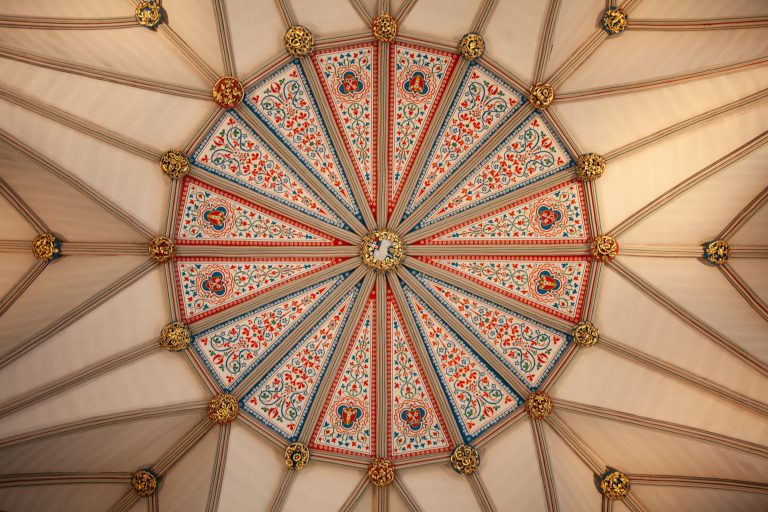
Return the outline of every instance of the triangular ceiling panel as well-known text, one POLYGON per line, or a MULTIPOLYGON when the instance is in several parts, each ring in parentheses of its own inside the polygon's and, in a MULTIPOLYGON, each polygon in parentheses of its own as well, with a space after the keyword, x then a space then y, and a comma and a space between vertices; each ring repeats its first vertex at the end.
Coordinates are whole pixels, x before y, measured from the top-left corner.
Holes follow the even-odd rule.
POLYGON ((207 258, 193 257, 179 257, 174 260, 174 272, 182 316, 187 322, 191 323, 243 302, 278 286, 313 273, 340 262, 340 258, 296 258, 276 257, 256 258, 244 257, 236 259, 220 257, 207 258))
POLYGON ((523 256, 435 256, 433 257, 419 257, 419 259, 460 276, 525 304, 572 322, 577 322, 580 316, 589 272, 591 266, 587 256, 559 257, 523 256))
POLYGON ((420 273, 414 272, 418 280, 461 322, 507 366, 527 387, 534 389, 539 386, 564 351, 569 341, 568 335, 518 314, 493 302, 488 301, 466 291, 420 273))
POLYGON ((456 63, 456 55, 420 47, 394 44, 390 54, 390 109, 388 178, 389 182, 389 210, 393 209, 402 188, 414 162, 415 156, 442 96, 443 91, 456 63))
POLYGON ((535 112, 517 128, 475 169, 450 191, 446 197, 428 213, 418 226, 422 227, 474 207, 479 207, 493 199, 514 191, 524 186, 561 171, 574 164, 572 159, 561 142, 540 114, 535 112))
POLYGON ((402 315, 390 291, 388 290, 387 332, 389 365, 388 372, 388 391, 390 399, 388 410, 390 428, 388 453, 394 458, 415 454, 428 454, 447 450, 451 448, 451 443, 441 414, 429 385, 425 378, 424 369, 416 353, 404 324, 402 315))
POLYGON ((481 66, 470 65, 455 96, 449 113, 444 121, 424 167, 421 172, 409 204, 405 211, 410 214, 442 184, 468 158, 516 111, 522 106, 524 98, 508 84, 491 72, 481 66))
POLYGON ((425 303, 406 287, 404 291, 410 308, 423 342, 427 348, 434 369, 450 402, 454 416, 461 429, 465 441, 469 442, 482 432, 498 422, 521 405, 522 401, 494 371, 457 335, 445 325, 425 303))
POLYGON ((281 203, 336 226, 343 226, 342 221, 332 213, 330 209, 304 182, 293 169, 289 168, 265 142, 234 112, 227 111, 220 119, 197 148, 191 158, 194 163, 208 171, 281 203))
POLYGON ((282 436, 290 440, 295 440, 301 432, 307 414, 314 401, 315 395, 339 340, 360 287, 359 283, 332 307, 324 318, 291 349, 288 353, 241 401, 241 405, 246 411, 282 436))
POLYGON ((438 245, 465 245, 527 243, 539 244, 558 243, 587 243, 590 238, 586 213, 583 187, 579 181, 574 180, 550 188, 533 196, 521 200, 450 228, 419 242, 423 244, 438 245))
POLYGON ((375 365, 376 349, 376 325, 375 294, 370 295, 350 343, 343 357, 337 374, 334 378, 328 397, 313 434, 310 448, 354 455, 371 456, 375 455, 376 425, 376 369, 375 365))
POLYGON ((595 482, 595 477, 592 472, 571 448, 562 439, 554 430, 543 422, 542 426, 547 445, 547 454, 550 462, 554 488, 559 507, 577 510, 600 510, 602 497, 595 482))
POLYGON ((302 246, 325 246, 342 244, 337 239, 234 195, 192 178, 186 178, 183 182, 178 215, 176 241, 177 245, 215 245, 302 246))
POLYGON ((335 120, 344 139, 345 147, 351 159, 370 208, 375 212, 375 199, 377 191, 377 154, 378 84, 378 47, 370 43, 360 45, 352 46, 339 50, 317 52, 313 56, 313 61, 327 100, 332 108, 335 120))
POLYGON ((0 236, 2 240, 8 240, 27 241, 31 242, 38 234, 31 225, 4 197, 0 197, 0 236))
POLYGON ((251 88, 246 96, 246 103, 265 125, 277 135, 280 139, 302 162, 334 196, 354 214, 359 215, 359 211, 347 180, 331 143, 331 139, 320 113, 303 70, 298 61, 294 61, 285 66, 251 88))
POLYGON ((244 378, 309 315, 346 276, 346 274, 307 287, 286 297, 282 297, 258 308, 194 335, 193 346, 196 353, 208 370, 216 376, 220 385, 229 392, 244 378))

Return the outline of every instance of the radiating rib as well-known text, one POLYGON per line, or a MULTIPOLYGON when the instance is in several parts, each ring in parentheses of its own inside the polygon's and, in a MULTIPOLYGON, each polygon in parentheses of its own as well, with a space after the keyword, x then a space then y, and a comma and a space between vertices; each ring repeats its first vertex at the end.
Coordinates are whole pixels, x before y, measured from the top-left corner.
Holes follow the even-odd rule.
POLYGON ((280 512, 282 509, 286 498, 291 488, 295 476, 297 472, 294 470, 286 468, 283 479, 280 482, 272 499, 269 509, 272 512, 280 512))
POLYGON ((602 475, 606 470, 606 465, 592 449, 588 447, 568 425, 558 416, 556 412, 552 412, 546 419, 546 424, 550 426, 561 438, 565 443, 592 472, 594 475, 602 475))
POLYGON ((38 100, 6 86, 0 85, 0 98, 10 102, 49 119, 118 148, 154 162, 159 162, 160 156, 160 151, 128 138, 118 133, 95 124, 85 119, 38 100))
POLYGON ((339 508, 339 512, 350 512, 354 511, 360 499, 370 483, 369 477, 365 473, 358 483, 352 490, 350 494, 343 504, 339 508))
POLYGON ((224 468, 227 463, 227 455, 229 452, 229 435, 232 429, 232 423, 225 423, 219 426, 219 437, 216 443, 216 456, 213 463, 213 478, 210 489, 208 491, 208 501, 205 508, 207 512, 216 512, 219 508, 219 500, 221 497, 221 488, 224 483, 224 468))
POLYGON ((546 502, 548 512, 556 512, 558 508, 557 496, 550 458, 542 426, 540 421, 529 416, 529 421, 531 426, 539 467, 541 475, 546 502))
MULTIPOLYGON (((556 90, 579 68, 597 49, 609 36, 608 34, 602 27, 598 27, 576 51, 555 71, 552 74, 546 81, 549 84, 556 90)), ((627 15, 631 13, 641 0, 627 0, 620 6, 627 15)))
POLYGON ((90 30, 113 29, 141 27, 134 16, 103 18, 73 18, 49 17, 0 15, 0 28, 13 28, 32 29, 55 30, 90 30))
POLYGON ((688 311, 675 301, 655 288, 655 287, 625 266, 618 259, 614 259, 608 266, 628 281, 665 308, 730 353, 734 356, 751 366, 763 376, 768 376, 768 367, 759 359, 742 348, 688 311))
POLYGON ((156 263, 150 259, 139 266, 77 306, 60 317, 31 337, 25 340, 0 357, 0 368, 4 367, 26 354, 54 335, 83 317, 118 293, 137 281, 151 270, 156 267, 156 263))
POLYGON ((376 323, 377 327, 376 338, 376 415, 376 456, 382 458, 387 457, 387 449, 389 420, 387 416, 388 405, 390 400, 388 378, 389 373, 388 368, 390 363, 388 354, 387 335, 387 281, 384 273, 378 273, 376 277, 376 323))
POLYGON ((394 16, 398 24, 401 24, 403 20, 411 11, 416 4, 417 0, 404 0, 401 4, 394 16))
POLYGON ((50 229, 45 223, 29 206, 1 177, 0 180, 0 196, 4 197, 11 205, 30 225, 37 234, 50 233, 50 229))
POLYGON ((70 255, 135 255, 144 256, 148 254, 148 247, 146 243, 116 242, 61 242, 61 250, 63 254, 70 255))
POLYGON ((168 405, 125 412, 114 413, 101 416, 88 418, 43 429, 10 436, 0 440, 0 450, 72 434, 109 426, 148 419, 175 416, 198 412, 202 415, 207 408, 207 401, 168 405))
POLYGON ((724 240, 730 240, 768 201, 768 187, 766 187, 743 209, 738 213, 735 217, 721 232, 717 237, 717 239, 724 240))
POLYGON ((125 86, 143 89, 161 93, 197 99, 210 100, 211 96, 210 91, 143 78, 137 76, 115 72, 86 65, 39 55, 8 47, 0 46, 0 56, 5 58, 32 65, 57 71, 84 76, 88 78, 110 82, 125 86))
POLYGON ((224 71, 226 75, 234 77, 238 76, 235 63, 234 52, 226 4, 224 0, 213 0, 214 13, 216 21, 221 52, 224 65, 224 71))
POLYGON ((295 16, 288 0, 275 0, 275 3, 278 9, 280 15, 286 27, 287 28, 298 25, 295 16))
POLYGON ((651 245, 622 243, 620 247, 621 255, 626 256, 659 257, 666 258, 700 258, 703 254, 703 248, 699 245, 671 245, 667 244, 659 245, 651 245))
POLYGON ((5 488, 27 486, 37 486, 71 484, 110 484, 129 483, 131 478, 131 473, 109 472, 56 472, 54 473, 38 473, 16 474, 8 474, 0 475, 0 488, 5 488))
POLYGON ((734 113, 768 97, 768 88, 763 90, 722 106, 703 113, 680 122, 616 149, 605 154, 604 157, 607 162, 623 157, 632 152, 642 148, 646 148, 652 144, 708 121, 711 121, 723 115, 729 115, 734 113))
POLYGON ((409 512, 422 512, 418 504, 407 489, 397 477, 392 484, 393 489, 396 491, 409 512))
POLYGON ((10 309, 48 265, 49 261, 36 261, 6 293, 0 300, 0 317, 10 309))
MULTIPOLYGON (((260 257, 266 256, 279 257, 295 257, 298 250, 305 251, 315 257, 356 257, 360 255, 360 250, 357 245, 305 247, 297 246, 260 246, 256 244, 247 246, 191 245, 176 245, 176 252, 177 256, 198 256, 202 257, 223 256, 237 257, 252 256, 256 250, 260 257)), ((146 252, 146 245, 144 249, 142 254, 146 252)))
POLYGON ((558 399, 555 406, 560 410, 597 417, 630 425, 664 432, 689 438, 737 450, 762 457, 768 459, 768 447, 747 441, 685 425, 645 417, 601 407, 558 399))
POLYGON ((482 33, 485 29, 498 0, 483 0, 476 14, 470 32, 482 33))
MULTIPOLYGON (((665 192, 639 210, 634 213, 608 232, 612 237, 616 238, 630 229, 645 218, 694 186, 726 168, 758 149, 768 141, 768 131, 764 131, 759 135, 744 144, 691 176, 665 192)), ((763 93, 764 98, 768 93, 768 88, 763 93)))
POLYGON ((55 176, 61 179, 131 228, 143 237, 148 240, 154 236, 153 232, 137 219, 105 197, 80 178, 63 168, 36 150, 26 145, 4 130, 0 129, 0 142, 4 142, 29 158, 55 176))
POLYGON ((747 302, 764 320, 768 321, 768 306, 730 265, 723 265, 717 267, 729 282, 747 302))
POLYGON ((496 512, 495 508, 483 481, 479 473, 476 472, 466 477, 475 497, 480 510, 484 512, 496 512))
POLYGON ((702 390, 715 395, 731 403, 748 409, 752 412, 768 417, 768 404, 755 400, 724 387, 708 379, 699 376, 681 367, 663 361, 651 355, 642 352, 632 347, 606 337, 601 334, 598 346, 618 355, 658 372, 681 380, 702 390))
POLYGON ((690 487, 725 490, 743 492, 768 494, 768 484, 761 482, 739 480, 710 477, 667 475, 631 474, 630 477, 632 485, 672 486, 679 487, 690 487))
POLYGON ((360 18, 366 25, 370 26, 372 23, 375 15, 372 15, 367 6, 362 0, 349 0, 349 2, 360 18))
POLYGON ((742 29, 763 28, 768 27, 768 16, 756 16, 754 17, 707 19, 665 20, 655 19, 631 19, 627 25, 627 30, 658 31, 694 31, 709 30, 742 29))
POLYGON ((729 64, 720 65, 689 72, 666 76, 665 77, 593 88, 567 93, 558 94, 557 102, 565 102, 621 94, 629 94, 667 86, 677 85, 685 82, 725 75, 768 64, 768 55, 729 64))
POLYGON ((30 406, 42 400, 50 398, 83 383, 116 369, 158 352, 160 347, 156 340, 132 348, 105 359, 101 360, 86 367, 19 395, 0 405, 0 418, 16 411, 30 406))
POLYGON ((541 32, 532 81, 532 84, 536 84, 542 81, 552 50, 553 42, 560 4, 560 0, 549 0, 545 14, 543 27, 541 32))

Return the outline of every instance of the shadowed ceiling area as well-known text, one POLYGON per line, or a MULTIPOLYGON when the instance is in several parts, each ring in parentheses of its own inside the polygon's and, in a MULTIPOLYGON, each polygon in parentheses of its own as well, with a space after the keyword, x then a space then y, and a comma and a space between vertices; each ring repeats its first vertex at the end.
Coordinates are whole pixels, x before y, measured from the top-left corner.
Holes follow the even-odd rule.
POLYGON ((78 0, 0 1, 0 453, 0 511, 445 511, 755 511, 768 509, 768 51, 768 4, 763 0, 258 0, 78 0))

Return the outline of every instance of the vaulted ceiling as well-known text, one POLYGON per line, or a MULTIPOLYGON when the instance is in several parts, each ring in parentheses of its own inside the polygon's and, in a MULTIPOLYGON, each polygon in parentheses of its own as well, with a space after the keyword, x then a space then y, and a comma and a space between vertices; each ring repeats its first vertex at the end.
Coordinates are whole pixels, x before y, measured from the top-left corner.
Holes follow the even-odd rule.
POLYGON ((162 0, 163 18, 155 29, 138 24, 133 0, 0 1, 0 496, 0 510, 232 511, 237 510, 768 510, 768 167, 768 6, 764 0, 625 0, 620 6, 630 17, 626 30, 610 35, 601 19, 613 3, 596 0, 162 0), (370 249, 370 264, 394 258, 390 238, 362 238, 385 226, 404 244, 405 257, 386 272, 368 268, 359 246, 370 249), (228 109, 214 102, 211 86, 226 75, 243 84, 243 101, 228 109), (610 500, 600 492, 600 479, 614 469, 626 474, 632 487, 624 499, 610 500), (288 54, 283 35, 299 24, 315 37, 311 54, 288 54), (474 474, 460 475, 449 460, 459 444, 476 448, 481 461, 474 474), (373 486, 367 468, 376 457, 392 461, 396 477, 388 486, 373 486), (188 173, 170 177, 160 169, 161 156, 177 148, 189 164, 188 173), (178 352, 162 348, 160 330, 174 321, 189 339, 178 352), (374 39, 370 24, 382 12, 398 21, 394 41, 374 39), (287 468, 284 449, 294 441, 309 446, 310 459, 303 469, 287 468), (32 240, 47 232, 56 236, 60 258, 35 258, 32 240), (131 486, 134 473, 144 468, 157 477, 157 490, 144 498, 131 486), (210 417, 210 399, 231 393, 237 418, 210 417), (458 48, 467 32, 482 35, 486 51, 471 61, 458 48), (604 157, 606 171, 596 180, 583 179, 583 155, 604 157), (148 257, 148 243, 161 235, 175 244, 173 258, 148 257), (729 243, 727 262, 707 262, 704 246, 715 239, 729 243), (550 397, 553 411, 541 419, 526 404, 534 392, 550 397), (600 329, 597 343, 586 347, 574 332, 585 321, 600 329), (532 102, 535 84, 549 84, 555 92, 551 105, 532 102), (603 234, 616 240, 619 254, 600 254, 592 242, 603 234))

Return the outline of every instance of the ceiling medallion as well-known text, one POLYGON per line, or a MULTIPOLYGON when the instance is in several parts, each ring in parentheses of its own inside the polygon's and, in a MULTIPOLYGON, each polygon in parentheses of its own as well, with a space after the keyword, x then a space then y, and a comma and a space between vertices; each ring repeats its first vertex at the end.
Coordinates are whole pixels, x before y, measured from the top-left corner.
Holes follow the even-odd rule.
POLYGON ((374 20, 372 24, 372 31, 375 38, 380 41, 387 42, 391 41, 395 38, 397 31, 397 23, 394 17, 387 14, 379 14, 374 20))
POLYGON ((459 44, 458 50, 464 58, 471 61, 476 59, 483 55, 485 48, 484 40, 480 34, 476 33, 469 33, 464 35, 459 44))
POLYGON ((606 10, 602 18, 602 26, 604 30, 610 34, 618 34, 622 32, 626 29, 628 21, 628 17, 624 10, 613 6, 606 10))
POLYGON ((405 250, 404 245, 399 236, 388 230, 377 230, 367 235, 362 241, 360 245, 361 256, 364 263, 369 267, 378 271, 390 271, 397 267, 403 259, 405 255, 405 250))
POLYGON ((171 239, 163 236, 157 236, 150 240, 148 246, 148 255, 158 263, 163 263, 172 259, 175 253, 175 244, 171 239))
POLYGON ((601 155, 594 153, 585 153, 579 157, 576 168, 576 174, 579 179, 586 182, 595 180, 601 177, 605 170, 605 160, 601 155))
POLYGON ((630 488, 629 478, 623 473, 619 471, 613 470, 604 475, 601 481, 601 491, 604 496, 611 500, 618 500, 622 499, 628 495, 630 488))
POLYGON ((553 403, 551 397, 545 393, 541 392, 534 392, 527 397, 526 402, 526 408, 529 414, 535 419, 542 420, 548 417, 551 413, 553 409, 553 403))
POLYGON ((542 109, 546 108, 551 104, 554 99, 554 89, 548 84, 544 83, 534 84, 530 91, 529 98, 531 103, 535 108, 542 109))
POLYGON ((155 28, 161 23, 162 17, 161 9, 159 3, 153 0, 141 1, 137 6, 135 12, 135 17, 139 24, 148 28, 155 28))
POLYGON ((714 240, 704 245, 704 258, 710 263, 720 266, 725 264, 729 258, 730 252, 731 251, 728 243, 724 240, 714 240))
POLYGON ((284 43, 286 51, 291 55, 295 57, 302 57, 308 55, 312 50, 314 42, 314 38, 309 30, 302 26, 293 26, 288 29, 284 37, 284 43))
POLYGON ((32 244, 32 251, 36 259, 43 261, 50 261, 61 256, 61 242, 52 233, 46 233, 36 237, 32 244))
POLYGON ((189 327, 185 324, 181 322, 172 322, 163 327, 161 331, 159 344, 166 350, 173 352, 178 352, 186 349, 191 341, 191 335, 189 327))
POLYGON ((618 253, 619 248, 618 244, 614 238, 608 235, 602 235, 595 238, 591 244, 590 251, 595 259, 601 262, 606 262, 612 260, 618 253))
POLYGON ((310 452, 305 444, 298 442, 294 442, 286 447, 284 454, 284 459, 285 463, 290 469, 299 470, 303 469, 306 465, 310 458, 310 452))
POLYGON ((572 334, 574 341, 580 346, 586 348, 594 345, 598 342, 599 336, 599 331, 590 321, 583 321, 578 323, 576 327, 573 329, 572 334))
POLYGON ((478 469, 480 461, 479 453, 474 447, 467 445, 458 445, 455 449, 450 459, 453 469, 460 474, 465 475, 471 475, 478 469))
POLYGON ((368 476, 372 484, 378 487, 383 487, 391 484, 395 476, 395 470, 394 466, 390 460, 382 458, 377 458, 370 463, 368 470, 368 476))
POLYGON ((160 167, 163 173, 171 179, 176 179, 188 173, 189 169, 189 161, 186 155, 180 150, 174 149, 170 149, 161 156, 160 163, 160 167))
POLYGON ((228 75, 217 80, 212 89, 212 95, 215 102, 221 107, 227 109, 231 109, 237 106, 242 100, 244 96, 244 90, 242 84, 235 78, 228 75))
POLYGON ((237 399, 234 395, 222 393, 216 395, 209 401, 208 408, 208 417, 213 421, 220 424, 233 422, 238 413, 239 407, 237 399))
POLYGON ((148 469, 141 469, 134 473, 131 479, 131 484, 136 494, 142 497, 150 496, 156 492, 158 480, 158 476, 148 469))

